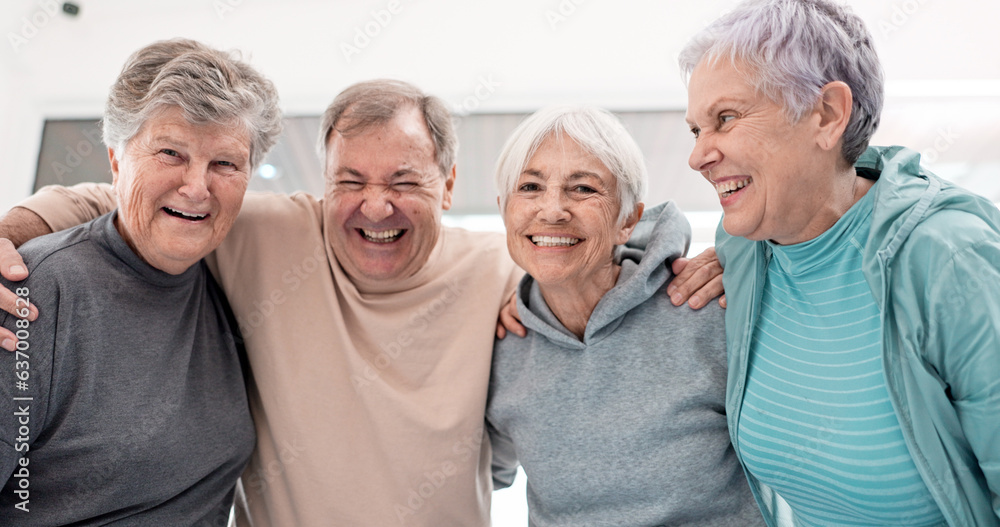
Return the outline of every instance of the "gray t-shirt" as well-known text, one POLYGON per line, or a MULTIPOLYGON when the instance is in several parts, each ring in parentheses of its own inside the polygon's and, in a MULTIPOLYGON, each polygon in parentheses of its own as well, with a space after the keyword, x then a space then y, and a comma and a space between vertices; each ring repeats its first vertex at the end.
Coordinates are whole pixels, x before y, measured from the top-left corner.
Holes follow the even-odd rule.
POLYGON ((226 525, 235 484, 254 447, 255 438, 235 338, 223 307, 225 301, 202 261, 179 275, 170 275, 147 265, 127 246, 113 225, 114 211, 82 226, 33 240, 20 249, 31 275, 22 283, 1 282, 39 306, 39 319, 26 327, 5 313, 0 320, 6 329, 27 331, 24 354, 0 352, 0 480, 6 483, 0 494, 0 525, 166 525, 226 525))

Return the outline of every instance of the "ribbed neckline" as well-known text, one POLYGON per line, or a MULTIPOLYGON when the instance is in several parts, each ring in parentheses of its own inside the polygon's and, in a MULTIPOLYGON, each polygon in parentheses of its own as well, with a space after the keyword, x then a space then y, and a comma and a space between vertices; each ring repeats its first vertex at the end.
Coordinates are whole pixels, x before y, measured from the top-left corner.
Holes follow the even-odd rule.
POLYGON ((161 287, 175 287, 189 283, 199 272, 200 261, 191 266, 182 273, 175 275, 164 272, 146 263, 129 247, 115 227, 114 221, 118 213, 117 209, 94 220, 91 226, 91 235, 95 242, 110 253, 115 258, 121 262, 137 277, 153 285, 161 287))

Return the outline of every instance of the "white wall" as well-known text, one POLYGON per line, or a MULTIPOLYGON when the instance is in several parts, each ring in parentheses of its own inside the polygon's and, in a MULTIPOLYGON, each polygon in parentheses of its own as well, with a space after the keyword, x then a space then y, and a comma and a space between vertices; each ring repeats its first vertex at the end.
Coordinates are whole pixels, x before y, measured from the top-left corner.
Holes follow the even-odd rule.
MULTIPOLYGON (((99 116, 106 92, 128 54, 153 40, 178 36, 192 37, 219 47, 245 49, 255 65, 276 82, 288 114, 317 113, 344 87, 363 78, 394 77, 409 80, 462 108, 479 111, 537 108, 542 104, 565 101, 597 103, 615 109, 684 107, 686 96, 674 63, 678 49, 693 32, 735 3, 730 0, 686 1, 640 0, 511 0, 490 3, 455 0, 324 0, 175 0, 168 2, 141 2, 121 0, 78 0, 82 10, 77 18, 48 13, 60 4, 52 0, 6 0, 0 8, 0 136, 0 157, 6 164, 0 175, 0 211, 27 194, 33 180, 42 123, 45 117, 99 116), (352 45, 366 26, 375 36, 347 60, 342 45, 352 45), (383 28, 371 13, 383 11, 383 28)), ((1000 11, 997 3, 972 0, 852 0, 852 4, 872 28, 890 80, 890 95, 907 90, 932 90, 935 97, 965 90, 1000 99, 1000 36, 993 25, 1000 11)))

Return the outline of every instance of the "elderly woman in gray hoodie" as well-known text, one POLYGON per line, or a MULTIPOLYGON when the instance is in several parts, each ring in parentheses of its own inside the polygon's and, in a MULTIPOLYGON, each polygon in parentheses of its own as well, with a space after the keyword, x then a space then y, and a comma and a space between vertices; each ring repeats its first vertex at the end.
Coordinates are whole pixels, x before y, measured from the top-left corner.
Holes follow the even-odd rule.
POLYGON ((524 338, 507 338, 496 343, 486 420, 493 448, 493 476, 496 489, 511 485, 519 463, 525 469, 531 526, 666 525, 750 525, 763 524, 730 443, 725 416, 726 355, 722 311, 714 302, 700 311, 672 305, 665 291, 672 277, 669 262, 687 252, 691 227, 672 202, 642 212, 646 177, 641 151, 619 121, 607 111, 586 107, 559 107, 540 110, 522 123, 504 145, 496 171, 500 207, 507 231, 508 248, 515 262, 527 272, 516 291, 518 311, 529 334, 524 338))

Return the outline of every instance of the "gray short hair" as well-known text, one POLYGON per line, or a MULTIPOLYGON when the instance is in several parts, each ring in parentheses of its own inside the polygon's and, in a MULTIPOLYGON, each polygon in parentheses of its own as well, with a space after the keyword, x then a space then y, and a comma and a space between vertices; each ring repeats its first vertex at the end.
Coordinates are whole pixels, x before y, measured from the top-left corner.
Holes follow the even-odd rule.
POLYGON ((527 163, 545 139, 553 135, 565 134, 603 163, 616 179, 620 209, 618 220, 620 224, 634 212, 638 204, 645 196, 647 184, 647 173, 642 152, 620 120, 608 111, 591 106, 555 106, 541 109, 522 121, 507 140, 499 156, 495 172, 495 182, 500 198, 501 215, 505 215, 506 203, 527 163))
POLYGON ((318 139, 317 149, 321 159, 325 159, 327 144, 330 134, 334 129, 343 136, 361 133, 373 127, 387 124, 403 108, 417 108, 423 116, 435 148, 435 159, 443 175, 447 175, 456 162, 458 141, 450 111, 441 99, 427 94, 411 84, 396 80, 380 79, 356 83, 343 90, 326 109, 322 118, 318 139))
POLYGON ((146 120, 168 106, 180 108, 188 121, 195 124, 214 124, 243 126, 249 134, 251 170, 256 168, 277 140, 282 128, 281 112, 278 105, 278 95, 273 83, 240 59, 237 54, 222 52, 192 40, 175 39, 152 43, 130 55, 110 92, 103 118, 103 140, 108 147, 123 151, 128 142, 139 132, 146 120))
POLYGON ((879 124, 884 98, 884 75, 869 32, 862 21, 849 7, 825 0, 747 0, 715 21, 691 39, 679 55, 680 68, 687 79, 703 59, 714 61, 726 57, 734 64, 740 62, 750 68, 743 72, 748 83, 766 97, 782 105, 790 121, 798 121, 814 106, 820 95, 822 86, 834 81, 842 81, 850 87, 853 98, 852 114, 843 136, 842 157, 852 165, 866 149, 879 124))

